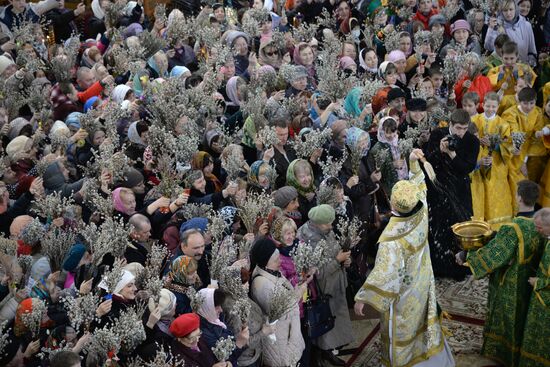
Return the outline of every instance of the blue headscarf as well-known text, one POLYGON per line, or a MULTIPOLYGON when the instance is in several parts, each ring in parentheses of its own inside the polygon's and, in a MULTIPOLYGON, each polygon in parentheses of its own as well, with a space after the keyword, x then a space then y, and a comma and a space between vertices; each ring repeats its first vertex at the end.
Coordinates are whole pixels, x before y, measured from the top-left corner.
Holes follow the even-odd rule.
POLYGON ((204 233, 206 232, 208 224, 208 220, 205 218, 199 217, 195 217, 183 223, 180 227, 180 238, 181 238, 184 232, 190 229, 196 229, 204 233))
POLYGON ((80 262, 86 251, 86 247, 80 243, 76 243, 78 244, 73 245, 66 256, 63 263, 63 270, 70 271, 74 271, 77 267, 80 262))
POLYGON ((161 75, 158 67, 154 58, 154 56, 152 56, 148 59, 147 63, 156 73, 160 78, 163 78, 168 76, 168 72, 167 71, 163 74, 161 75))
POLYGON ((93 96, 86 101, 84 105, 84 113, 87 113, 90 109, 94 108, 94 104, 98 99, 99 101, 99 97, 95 96, 93 96))
POLYGON ((349 92, 345 98, 343 106, 347 113, 348 113, 353 117, 358 117, 361 113, 363 108, 360 105, 361 100, 362 88, 356 87, 349 92))
POLYGON ((80 129, 81 127, 80 122, 80 118, 83 114, 79 112, 71 112, 67 117, 65 121, 66 125, 70 128, 71 126, 75 128, 80 129))
POLYGON ((362 153, 363 156, 366 156, 370 148, 370 137, 368 133, 361 129, 356 127, 350 127, 347 131, 346 144, 348 147, 353 148, 357 145, 359 141, 362 137, 364 135, 368 138, 368 142, 369 142, 367 147, 362 153))
POLYGON ((178 77, 187 72, 191 72, 190 71, 187 67, 177 65, 173 67, 170 73, 170 77, 178 77))

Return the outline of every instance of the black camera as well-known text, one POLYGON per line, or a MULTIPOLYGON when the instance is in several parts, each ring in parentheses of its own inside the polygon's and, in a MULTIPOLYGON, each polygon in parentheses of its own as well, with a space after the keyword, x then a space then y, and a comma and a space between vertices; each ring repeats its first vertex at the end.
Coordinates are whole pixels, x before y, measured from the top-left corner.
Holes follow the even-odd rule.
POLYGON ((448 149, 451 151, 456 151, 458 144, 461 138, 454 134, 450 134, 445 137, 447 139, 448 145, 448 149))

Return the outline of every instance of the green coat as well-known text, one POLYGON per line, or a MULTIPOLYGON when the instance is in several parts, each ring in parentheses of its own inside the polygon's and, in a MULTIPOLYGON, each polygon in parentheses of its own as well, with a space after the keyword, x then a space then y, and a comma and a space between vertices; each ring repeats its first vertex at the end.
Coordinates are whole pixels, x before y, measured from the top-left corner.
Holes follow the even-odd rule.
POLYGON ((509 367, 518 366, 524 324, 531 292, 531 288, 528 283, 529 277, 534 276, 544 242, 536 230, 532 219, 523 217, 517 217, 510 223, 502 226, 494 239, 485 246, 476 251, 468 252, 467 261, 475 278, 480 278, 490 274, 489 291, 482 354, 496 360, 509 367))
POLYGON ((539 277, 535 284, 533 293, 531 297, 524 331, 519 367, 531 367, 550 366, 550 241, 546 241, 546 246, 535 277, 539 277))

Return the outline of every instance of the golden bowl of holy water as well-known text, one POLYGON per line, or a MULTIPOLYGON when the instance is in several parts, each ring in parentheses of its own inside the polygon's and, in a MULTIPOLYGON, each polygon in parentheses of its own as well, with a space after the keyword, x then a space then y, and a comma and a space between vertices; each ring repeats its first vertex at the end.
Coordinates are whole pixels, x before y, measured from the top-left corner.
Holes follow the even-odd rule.
POLYGON ((458 223, 451 226, 453 232, 458 241, 460 247, 466 251, 479 249, 489 242, 493 236, 494 232, 489 223, 479 220, 472 220, 464 222, 458 223))

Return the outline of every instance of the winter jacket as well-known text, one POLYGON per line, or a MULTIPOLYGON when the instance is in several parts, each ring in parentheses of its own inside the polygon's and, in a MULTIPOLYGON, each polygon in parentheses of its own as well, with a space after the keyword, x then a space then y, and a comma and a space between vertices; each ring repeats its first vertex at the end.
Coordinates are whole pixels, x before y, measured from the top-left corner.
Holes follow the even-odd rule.
POLYGON ((69 197, 73 195, 81 189, 84 181, 83 179, 77 181, 73 183, 67 183, 59 165, 59 162, 54 162, 48 166, 43 176, 43 184, 46 194, 48 195, 54 192, 60 192, 63 197, 69 197))
MULTIPOLYGON (((267 366, 288 366, 295 365, 300 359, 305 348, 305 344, 301 333, 299 309, 297 305, 283 316, 279 318, 274 327, 275 331, 276 341, 272 342, 266 337, 263 346, 263 363, 267 366)), ((294 289, 289 281, 282 276, 278 277, 258 267, 253 270, 251 285, 251 297, 260 307, 263 311, 264 317, 266 317, 270 308, 270 302, 274 289, 277 284, 281 285, 289 289, 294 289)))
POLYGON ((490 79, 485 76, 480 74, 480 75, 475 76, 473 80, 471 80, 471 86, 467 89, 462 86, 466 80, 470 80, 466 75, 458 81, 455 85, 454 89, 456 97, 457 106, 461 109, 461 101, 463 97, 466 92, 476 92, 480 99, 479 105, 482 106, 485 94, 493 90, 490 79))
MULTIPOLYGON (((537 53, 532 25, 522 16, 518 14, 515 22, 511 23, 507 22, 500 18, 506 34, 510 37, 511 41, 516 42, 518 49, 519 61, 527 64, 534 65, 536 64, 536 57, 537 53)), ((494 51, 494 42, 500 32, 489 27, 485 40, 484 46, 487 51, 494 51)))

